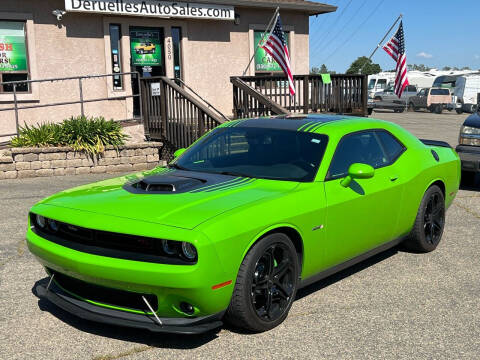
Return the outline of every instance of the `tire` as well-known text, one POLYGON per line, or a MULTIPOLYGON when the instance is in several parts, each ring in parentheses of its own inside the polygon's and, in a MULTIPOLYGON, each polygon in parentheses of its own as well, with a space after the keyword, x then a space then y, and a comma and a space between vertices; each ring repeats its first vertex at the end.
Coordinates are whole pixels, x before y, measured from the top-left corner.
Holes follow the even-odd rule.
POLYGON ((377 101, 382 101, 382 97, 381 96, 377 96, 373 99, 377 101))
POLYGON ((443 108, 441 104, 438 104, 433 107, 433 112, 437 114, 441 114, 443 112, 443 108))
POLYGON ((272 329, 284 321, 287 316, 295 297, 298 285, 299 272, 298 257, 294 246, 287 235, 278 233, 269 235, 258 242, 249 250, 240 267, 230 304, 225 315, 226 320, 235 327, 254 332, 262 332, 272 329))
POLYGON ((405 247, 410 250, 423 253, 430 252, 436 249, 442 237, 445 223, 445 201, 444 196, 439 186, 433 185, 425 193, 420 205, 413 228, 409 236, 404 243, 405 247))
POLYGON ((463 109, 462 108, 458 108, 457 110, 456 108, 456 113, 460 115, 463 114, 463 109))
POLYGON ((367 113, 368 111, 368 115, 372 115, 373 111, 373 108, 368 108, 367 113))
POLYGON ((413 112, 417 110, 413 103, 411 101, 408 106, 408 110, 409 112, 413 112))

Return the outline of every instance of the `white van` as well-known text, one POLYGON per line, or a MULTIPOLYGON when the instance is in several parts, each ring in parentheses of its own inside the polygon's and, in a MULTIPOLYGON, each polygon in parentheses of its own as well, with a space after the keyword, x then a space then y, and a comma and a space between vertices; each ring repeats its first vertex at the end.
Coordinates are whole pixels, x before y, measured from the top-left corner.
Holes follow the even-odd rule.
POLYGON ((465 112, 473 113, 473 112, 477 111, 478 106, 477 101, 477 94, 480 93, 480 74, 473 74, 467 75, 459 76, 456 81, 454 92, 454 96, 456 97, 456 110, 458 114, 465 112))

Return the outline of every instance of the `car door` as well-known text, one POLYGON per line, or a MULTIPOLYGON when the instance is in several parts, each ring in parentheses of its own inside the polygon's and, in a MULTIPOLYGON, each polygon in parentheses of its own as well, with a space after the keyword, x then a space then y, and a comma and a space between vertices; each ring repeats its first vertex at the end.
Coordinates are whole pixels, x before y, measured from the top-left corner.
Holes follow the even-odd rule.
POLYGON ((396 167, 395 162, 405 149, 394 137, 393 141, 397 146, 396 151, 388 151, 387 147, 381 139, 386 134, 392 136, 384 130, 369 130, 349 134, 343 137, 338 146, 332 159, 324 185, 327 204, 325 254, 325 266, 329 267, 339 264, 392 240, 394 235, 399 215, 400 204, 403 196, 403 186, 399 180, 399 174, 396 167), (371 165, 376 169, 373 178, 353 180, 349 187, 344 187, 339 183, 348 173, 348 169, 352 163, 363 163, 371 165))

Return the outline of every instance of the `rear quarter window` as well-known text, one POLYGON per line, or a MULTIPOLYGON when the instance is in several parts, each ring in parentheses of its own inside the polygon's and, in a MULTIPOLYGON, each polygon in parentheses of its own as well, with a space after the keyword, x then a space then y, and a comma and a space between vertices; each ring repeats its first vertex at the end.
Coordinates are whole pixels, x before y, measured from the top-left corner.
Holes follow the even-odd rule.
POLYGON ((430 94, 433 95, 448 95, 450 94, 448 89, 431 89, 430 94))
POLYGON ((395 162, 406 149, 404 145, 395 137, 387 131, 379 130, 377 134, 383 147, 385 152, 389 159, 389 163, 395 162))

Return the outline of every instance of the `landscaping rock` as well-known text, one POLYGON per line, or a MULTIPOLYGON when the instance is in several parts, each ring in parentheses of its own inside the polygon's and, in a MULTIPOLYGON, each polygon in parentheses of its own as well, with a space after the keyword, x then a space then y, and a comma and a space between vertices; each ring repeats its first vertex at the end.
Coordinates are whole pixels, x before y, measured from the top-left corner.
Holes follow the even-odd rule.
MULTIPOLYGON (((23 155, 23 161, 27 162, 38 161, 39 157, 39 155, 38 154, 31 153, 23 155)), ((16 155, 19 156, 21 155, 16 155)))
POLYGON ((35 171, 35 175, 39 177, 46 177, 53 176, 54 171, 52 170, 54 169, 40 169, 35 171))
POLYGON ((16 170, 30 170, 31 168, 31 163, 29 162, 16 162, 15 164, 16 170))
POLYGON ((51 167, 51 161, 43 161, 41 162, 42 166, 42 169, 50 169, 51 167))
POLYGON ((0 171, 11 171, 16 170, 16 167, 14 163, 9 163, 11 164, 0 164, 0 171))
POLYGON ((17 178, 17 171, 6 171, 5 174, 5 179, 13 179, 17 178))
POLYGON ((106 168, 108 167, 105 166, 96 166, 91 168, 91 173, 97 174, 104 173, 106 172, 106 168))
POLYGON ((58 168, 65 168, 67 165, 67 161, 65 160, 52 160, 51 163, 51 167, 55 169, 58 168))
POLYGON ((76 168, 75 170, 75 174, 78 175, 83 174, 87 174, 91 172, 91 168, 89 167, 79 167, 81 168, 76 168))
POLYGON ((65 176, 65 169, 63 168, 58 168, 54 169, 54 176, 65 176))
POLYGON ((35 170, 19 170, 17 173, 17 177, 20 178, 28 178, 35 177, 35 170))
POLYGON ((147 170, 148 167, 147 163, 138 163, 133 165, 133 169, 137 171, 147 170))
POLYGON ((31 169, 33 170, 37 170, 42 168, 42 162, 40 161, 32 161, 31 164, 31 169))

